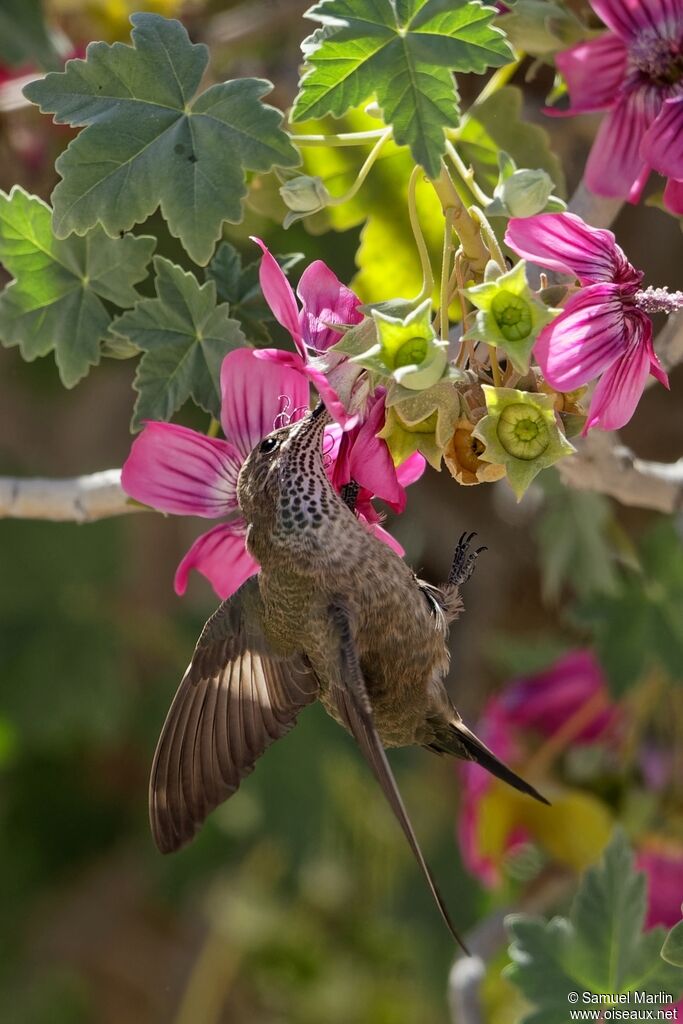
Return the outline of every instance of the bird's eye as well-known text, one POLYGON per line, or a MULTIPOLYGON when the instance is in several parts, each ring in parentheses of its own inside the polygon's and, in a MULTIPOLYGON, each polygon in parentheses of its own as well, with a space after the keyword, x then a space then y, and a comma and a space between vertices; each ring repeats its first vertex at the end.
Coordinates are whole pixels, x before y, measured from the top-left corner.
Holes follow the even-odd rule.
POLYGON ((275 437, 266 437, 261 443, 259 447, 259 451, 264 454, 268 454, 274 451, 279 445, 279 439, 275 437))

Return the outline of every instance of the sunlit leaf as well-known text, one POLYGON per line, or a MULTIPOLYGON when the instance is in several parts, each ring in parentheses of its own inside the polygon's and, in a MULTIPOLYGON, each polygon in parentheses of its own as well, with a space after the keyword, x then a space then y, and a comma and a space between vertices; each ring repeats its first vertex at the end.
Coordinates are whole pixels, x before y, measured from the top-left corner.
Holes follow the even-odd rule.
POLYGON ((661 954, 662 958, 667 962, 678 967, 683 967, 683 921, 679 921, 669 932, 662 947, 661 954))
POLYGON ((200 286, 195 277, 163 257, 154 257, 156 298, 142 299, 134 309, 115 320, 112 326, 112 333, 127 338, 144 352, 137 371, 134 386, 139 393, 133 418, 133 428, 138 428, 145 419, 167 420, 190 398, 218 419, 220 412, 220 368, 224 357, 231 350, 246 343, 239 324, 230 317, 228 304, 216 304, 216 284, 211 280, 200 286))
POLYGON ((53 193, 55 233, 62 238, 74 231, 81 234, 99 222, 111 236, 146 219, 159 205, 172 234, 179 238, 195 262, 207 264, 224 221, 238 222, 242 217, 241 201, 246 193, 245 170, 267 171, 274 166, 293 166, 299 157, 281 126, 281 112, 260 102, 272 85, 264 80, 245 78, 215 85, 195 96, 209 59, 206 45, 192 44, 181 23, 152 14, 133 14, 132 47, 122 44, 91 43, 85 60, 70 61, 63 73, 53 73, 27 86, 24 93, 45 112, 55 113, 55 123, 86 126, 55 164, 63 179, 53 193))
POLYGON ((513 58, 504 35, 490 24, 495 11, 474 0, 453 0, 447 5, 441 0, 323 0, 306 13, 323 26, 306 39, 302 47, 307 64, 293 112, 294 122, 330 114, 338 116, 375 95, 387 124, 393 125, 395 141, 409 146, 415 161, 421 164, 432 178, 437 176, 445 144, 444 130, 459 124, 458 98, 452 71, 483 73, 487 68, 501 66, 513 58))
POLYGON ((53 235, 50 206, 16 186, 8 196, 0 191, 0 262, 14 278, 0 296, 0 338, 5 345, 18 345, 24 359, 30 361, 53 350, 62 382, 67 387, 72 387, 100 360, 101 350, 112 316, 105 303, 125 308, 132 306, 139 297, 133 285, 145 279, 155 242, 153 238, 128 235, 111 239, 98 227, 82 238, 75 236, 61 241, 53 235))

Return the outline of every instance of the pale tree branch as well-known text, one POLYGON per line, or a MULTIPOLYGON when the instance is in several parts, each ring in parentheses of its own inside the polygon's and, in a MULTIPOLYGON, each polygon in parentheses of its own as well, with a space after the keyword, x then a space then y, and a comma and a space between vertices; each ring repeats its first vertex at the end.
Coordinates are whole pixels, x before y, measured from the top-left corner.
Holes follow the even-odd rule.
POLYGON ((88 475, 62 479, 49 479, 39 478, 25 479, 8 477, 0 478, 0 518, 6 517, 84 523, 137 511, 142 507, 132 503, 121 487, 121 469, 112 469, 88 475))

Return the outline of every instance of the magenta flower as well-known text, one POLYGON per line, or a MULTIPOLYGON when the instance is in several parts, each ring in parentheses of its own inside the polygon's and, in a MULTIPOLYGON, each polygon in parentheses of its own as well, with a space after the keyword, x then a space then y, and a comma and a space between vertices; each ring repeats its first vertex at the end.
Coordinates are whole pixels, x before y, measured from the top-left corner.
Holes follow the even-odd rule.
POLYGON ((510 219, 505 239, 507 244, 518 254, 552 270, 576 275, 583 287, 566 301, 562 313, 542 329, 534 348, 534 353, 546 379, 554 389, 564 392, 571 391, 600 376, 591 401, 584 433, 594 426, 610 431, 622 427, 633 415, 650 373, 668 388, 668 379, 653 350, 651 320, 638 306, 636 301, 643 275, 631 265, 610 231, 591 227, 574 214, 558 213, 510 219))
POLYGON ((296 347, 294 353, 275 348, 258 350, 256 357, 289 366, 306 375, 318 392, 333 418, 344 427, 351 427, 358 419, 350 416, 339 392, 343 391, 348 401, 352 387, 362 368, 352 363, 342 354, 328 351, 343 336, 330 325, 358 324, 364 317, 358 310, 360 301, 352 291, 342 284, 324 262, 316 261, 308 266, 302 275, 297 290, 302 306, 300 311, 290 284, 279 265, 263 242, 257 238, 252 238, 263 250, 259 278, 264 296, 276 319, 290 334, 296 347))
POLYGON ((654 169, 669 179, 664 194, 664 203, 676 214, 683 215, 683 94, 667 99, 664 103, 658 115, 644 137, 644 144, 647 148, 654 169))
POLYGON ((681 920, 683 896, 683 848, 680 844, 659 842, 652 842, 644 846, 637 855, 636 867, 645 873, 647 878, 648 908, 646 920, 646 928, 661 925, 671 928, 681 920))
MULTIPOLYGON (((308 408, 309 388, 307 378, 291 367, 258 360, 253 349, 240 349, 227 354, 221 369, 221 425, 227 440, 214 439, 182 426, 159 422, 148 422, 135 440, 122 472, 122 488, 134 499, 166 513, 216 518, 233 514, 237 509, 237 479, 242 463, 255 445, 278 425, 278 417, 289 408, 294 419, 308 408)), ((234 592, 260 568, 245 548, 246 522, 238 515, 199 536, 179 564, 174 581, 175 592, 181 596, 185 591, 190 570, 195 569, 205 576, 223 600, 234 592)))
MULTIPOLYGON (((619 743, 618 709, 611 700, 605 678, 598 662, 590 651, 580 649, 568 653, 541 672, 511 680, 500 694, 488 701, 475 731, 499 758, 524 772, 525 750, 524 734, 531 731, 547 740, 557 739, 566 729, 565 746, 588 745, 595 743, 619 743)), ((463 785, 458 825, 459 843, 465 865, 489 888, 499 883, 501 862, 518 847, 532 840, 554 852, 548 832, 558 828, 557 820, 549 819, 521 795, 500 783, 474 763, 465 763, 460 768, 463 785)), ((556 808, 571 807, 567 820, 574 823, 582 818, 595 832, 596 845, 609 834, 610 826, 606 824, 604 811, 586 794, 556 789, 552 800, 556 808)), ((589 852, 581 850, 574 856, 583 857, 589 852)))
MULTIPOLYGON (((608 27, 608 32, 558 53, 556 63, 568 83, 572 107, 564 113, 554 110, 548 112, 574 114, 605 110, 609 112, 599 128, 586 168, 586 183, 592 191, 601 195, 626 198, 637 203, 652 168, 657 166, 657 155, 649 132, 666 99, 683 94, 683 7, 679 0, 589 0, 593 9, 608 27)), ((677 180, 683 179, 683 164, 674 160, 673 171, 665 172, 677 180)))
POLYGON ((427 462, 417 451, 396 469, 385 441, 377 436, 385 421, 385 390, 379 387, 371 400, 364 422, 348 428, 344 433, 338 425, 327 427, 326 434, 327 473, 337 492, 353 480, 360 487, 354 505, 359 519, 366 524, 373 534, 386 543, 402 557, 405 551, 397 540, 381 526, 383 516, 374 508, 373 499, 377 497, 399 513, 405 509, 406 501, 405 488, 422 476, 427 462))
POLYGON ((572 733, 572 744, 591 743, 602 737, 614 726, 617 719, 617 710, 610 698, 606 681, 600 665, 590 650, 578 649, 563 656, 542 672, 512 680, 496 702, 503 718, 511 726, 529 729, 549 738, 562 728, 577 711, 584 708, 588 714, 572 733))

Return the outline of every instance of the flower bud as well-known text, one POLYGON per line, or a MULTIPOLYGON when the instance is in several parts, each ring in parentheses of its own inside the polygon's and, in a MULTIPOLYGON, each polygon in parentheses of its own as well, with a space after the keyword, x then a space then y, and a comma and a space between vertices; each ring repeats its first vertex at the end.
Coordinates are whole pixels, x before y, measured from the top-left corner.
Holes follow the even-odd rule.
POLYGON ((535 215, 545 209, 547 203, 553 192, 554 184, 548 173, 541 169, 521 169, 516 171, 505 180, 500 187, 500 196, 511 217, 527 217, 535 215))
POLYGON ((285 182, 279 189, 280 195, 290 212, 285 219, 285 227, 304 217, 315 213, 326 207, 331 197, 321 178, 307 175, 300 175, 285 182))

